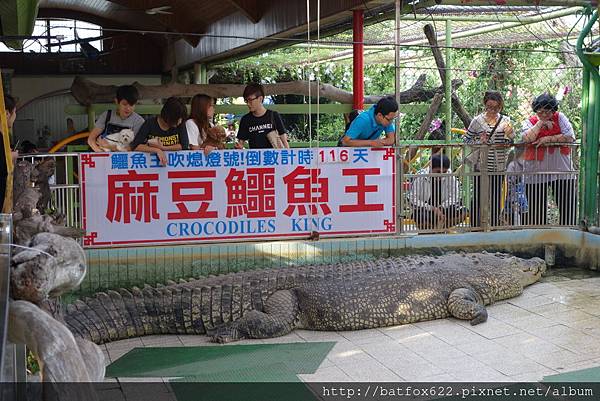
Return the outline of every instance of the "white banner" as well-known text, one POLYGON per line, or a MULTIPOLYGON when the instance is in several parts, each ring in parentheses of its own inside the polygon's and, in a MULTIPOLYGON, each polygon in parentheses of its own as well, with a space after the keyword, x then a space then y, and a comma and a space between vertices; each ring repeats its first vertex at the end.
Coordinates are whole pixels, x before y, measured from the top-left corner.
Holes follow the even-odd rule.
POLYGON ((333 236, 395 232, 395 165, 394 150, 390 148, 373 149, 361 148, 323 148, 319 149, 242 150, 213 151, 207 156, 198 151, 167 152, 168 166, 160 167, 156 155, 136 152, 124 153, 89 153, 80 155, 80 162, 83 226, 86 231, 84 247, 97 247, 279 238, 306 237, 316 231, 321 236, 333 236))

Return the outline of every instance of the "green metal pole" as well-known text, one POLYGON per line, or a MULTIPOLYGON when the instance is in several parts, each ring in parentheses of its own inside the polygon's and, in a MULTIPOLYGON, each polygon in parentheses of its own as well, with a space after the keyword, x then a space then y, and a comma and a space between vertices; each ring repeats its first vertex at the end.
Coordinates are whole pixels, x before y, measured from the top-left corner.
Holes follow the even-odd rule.
POLYGON ((581 130, 581 146, 579 150, 580 155, 579 160, 579 176, 580 174, 578 193, 579 194, 578 198, 580 201, 578 207, 578 216, 583 217, 585 213, 585 191, 584 178, 586 175, 587 162, 584 156, 585 155, 587 132, 587 121, 589 113, 590 79, 590 72, 588 67, 584 64, 583 69, 582 102, 582 112, 581 119, 582 123, 581 130))
POLYGON ((598 168, 598 152, 599 138, 598 125, 600 118, 600 104, 597 103, 600 98, 600 77, 597 66, 593 65, 586 56, 583 51, 583 43, 584 39, 591 31, 598 18, 598 12, 596 9, 591 18, 581 32, 578 38, 576 47, 578 56, 585 68, 589 73, 589 89, 587 93, 587 108, 584 112, 587 120, 582 120, 585 125, 584 132, 585 136, 584 141, 585 146, 584 149, 583 177, 584 185, 582 201, 583 214, 580 216, 585 219, 588 224, 597 224, 598 168))
POLYGON ((87 107, 88 123, 88 130, 90 131, 94 128, 95 124, 95 111, 94 109, 91 105, 87 107))
POLYGON ((445 118, 446 122, 445 127, 445 139, 448 140, 451 134, 450 130, 452 126, 452 104, 451 100, 452 96, 452 84, 451 86, 452 76, 451 71, 452 65, 452 20, 448 19, 445 24, 446 31, 445 38, 445 43, 446 47, 445 52, 446 59, 445 62, 446 66, 445 77, 445 118))

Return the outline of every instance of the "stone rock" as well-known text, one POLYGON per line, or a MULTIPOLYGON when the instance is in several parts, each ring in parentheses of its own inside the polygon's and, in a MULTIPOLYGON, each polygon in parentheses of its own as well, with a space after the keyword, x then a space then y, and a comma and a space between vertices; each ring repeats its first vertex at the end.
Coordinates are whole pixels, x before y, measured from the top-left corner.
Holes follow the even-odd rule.
POLYGON ((75 288, 80 284, 86 274, 86 264, 85 253, 81 247, 75 240, 51 233, 39 233, 32 238, 28 245, 29 249, 24 250, 11 257, 11 296, 15 299, 27 300, 36 303, 40 302, 50 297, 55 297, 75 288))

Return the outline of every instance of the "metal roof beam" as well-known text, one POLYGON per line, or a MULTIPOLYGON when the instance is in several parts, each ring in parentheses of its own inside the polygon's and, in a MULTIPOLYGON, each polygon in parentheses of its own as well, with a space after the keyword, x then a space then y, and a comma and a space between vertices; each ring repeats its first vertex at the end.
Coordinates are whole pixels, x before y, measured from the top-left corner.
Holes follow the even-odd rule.
POLYGON ((583 7, 572 7, 564 9, 557 10, 545 13, 540 13, 538 8, 538 14, 518 16, 514 15, 431 15, 426 17, 419 13, 416 17, 411 14, 404 15, 400 17, 400 20, 405 21, 420 21, 424 22, 431 21, 445 21, 449 20, 463 22, 508 22, 522 24, 528 24, 575 14, 582 11, 583 7))

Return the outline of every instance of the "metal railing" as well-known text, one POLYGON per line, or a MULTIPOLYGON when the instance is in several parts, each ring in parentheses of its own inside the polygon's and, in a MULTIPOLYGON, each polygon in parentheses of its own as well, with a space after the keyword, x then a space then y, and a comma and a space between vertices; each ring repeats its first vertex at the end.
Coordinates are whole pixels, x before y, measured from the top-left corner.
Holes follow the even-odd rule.
POLYGON ((65 225, 73 227, 81 227, 81 211, 79 206, 80 198, 80 192, 78 170, 78 161, 79 153, 58 153, 46 154, 37 153, 19 156, 19 158, 33 163, 37 163, 49 158, 54 159, 56 163, 56 174, 50 178, 50 187, 52 196, 50 204, 50 209, 65 216, 65 225))
MULTIPOLYGON (((534 148, 526 148, 522 145, 514 146, 481 146, 449 145, 443 147, 443 152, 450 158, 450 166, 447 172, 432 173, 429 164, 433 146, 421 146, 422 155, 409 163, 402 163, 400 207, 401 233, 459 232, 554 227, 573 227, 579 224, 579 175, 578 171, 579 145, 562 143, 558 146, 534 148), (474 149, 480 152, 478 160, 473 162, 474 149), (516 151, 522 155, 515 160, 510 160, 516 151)), ((407 148, 400 148, 400 155, 406 154, 407 148)), ((441 149, 434 146, 433 152, 441 149)))

